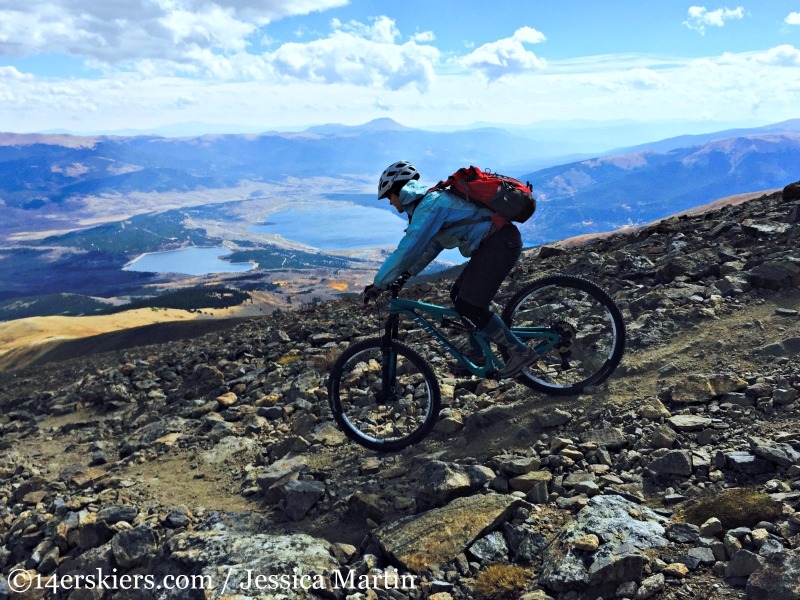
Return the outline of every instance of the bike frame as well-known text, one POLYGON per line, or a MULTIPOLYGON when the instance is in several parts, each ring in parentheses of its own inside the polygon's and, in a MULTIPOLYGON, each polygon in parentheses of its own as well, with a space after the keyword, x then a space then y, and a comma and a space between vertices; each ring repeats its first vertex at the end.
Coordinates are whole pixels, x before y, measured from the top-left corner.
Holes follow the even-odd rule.
MULTIPOLYGON (((389 317, 385 325, 383 365, 384 390, 390 389, 388 383, 394 381, 396 365, 396 355, 391 349, 390 340, 397 339, 399 330, 399 321, 401 316, 406 316, 418 324, 429 334, 449 353, 472 374, 481 378, 493 378, 497 371, 503 368, 504 364, 491 349, 486 337, 464 325, 460 314, 453 309, 400 297, 393 293, 389 306, 389 317), (460 328, 472 336, 484 354, 485 365, 478 365, 462 354, 437 327, 450 326, 460 328)), ((561 335, 547 326, 528 326, 526 327, 511 327, 511 331, 521 340, 537 339, 541 341, 534 348, 541 356, 561 342, 561 335)))

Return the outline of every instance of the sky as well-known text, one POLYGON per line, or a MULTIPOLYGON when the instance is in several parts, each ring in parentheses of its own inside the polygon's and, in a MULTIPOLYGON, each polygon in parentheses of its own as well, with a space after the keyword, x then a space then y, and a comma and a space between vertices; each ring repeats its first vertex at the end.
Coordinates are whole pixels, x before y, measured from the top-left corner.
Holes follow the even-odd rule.
POLYGON ((151 130, 181 123, 214 124, 235 132, 298 129, 327 122, 355 125, 386 116, 410 127, 464 127, 477 123, 527 125, 549 121, 694 121, 764 124, 800 117, 800 0, 767 0, 698 4, 675 0, 548 0, 405 0, 398 2, 363 0, 0 0, 0 132, 64 131, 86 133, 151 130))

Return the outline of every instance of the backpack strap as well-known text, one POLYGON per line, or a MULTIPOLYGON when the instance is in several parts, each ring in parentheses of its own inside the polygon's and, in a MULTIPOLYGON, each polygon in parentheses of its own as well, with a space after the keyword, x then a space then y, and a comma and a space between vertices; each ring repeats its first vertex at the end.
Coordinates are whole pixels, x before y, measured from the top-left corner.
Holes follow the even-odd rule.
POLYGON ((479 218, 467 218, 456 221, 448 225, 442 229, 443 231, 457 227, 468 225, 476 224, 484 222, 492 221, 493 217, 491 215, 487 215, 487 216, 479 218))

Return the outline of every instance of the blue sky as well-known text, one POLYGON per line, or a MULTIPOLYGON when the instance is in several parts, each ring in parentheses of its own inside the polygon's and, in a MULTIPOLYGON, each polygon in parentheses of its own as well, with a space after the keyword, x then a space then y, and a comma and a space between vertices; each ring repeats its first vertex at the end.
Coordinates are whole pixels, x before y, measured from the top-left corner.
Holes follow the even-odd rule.
POLYGON ((662 0, 548 1, 406 0, 402 2, 329 0, 1 0, 0 5, 0 131, 27 132, 63 129, 79 133, 157 128, 187 121, 223 125, 234 131, 298 128, 321 123, 357 124, 386 116, 412 127, 464 126, 478 122, 531 124, 542 121, 684 120, 750 124, 775 122, 800 116, 800 0, 774 0, 727 4, 662 0))

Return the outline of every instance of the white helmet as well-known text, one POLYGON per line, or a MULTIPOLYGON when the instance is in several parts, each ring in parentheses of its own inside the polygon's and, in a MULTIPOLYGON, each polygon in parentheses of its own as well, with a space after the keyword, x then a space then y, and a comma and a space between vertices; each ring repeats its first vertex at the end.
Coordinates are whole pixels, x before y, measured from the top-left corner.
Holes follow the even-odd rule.
POLYGON ((409 181, 419 179, 420 175, 414 166, 409 161, 399 161, 386 168, 382 174, 379 181, 378 199, 386 198, 389 195, 396 184, 400 183, 404 184, 409 181))

